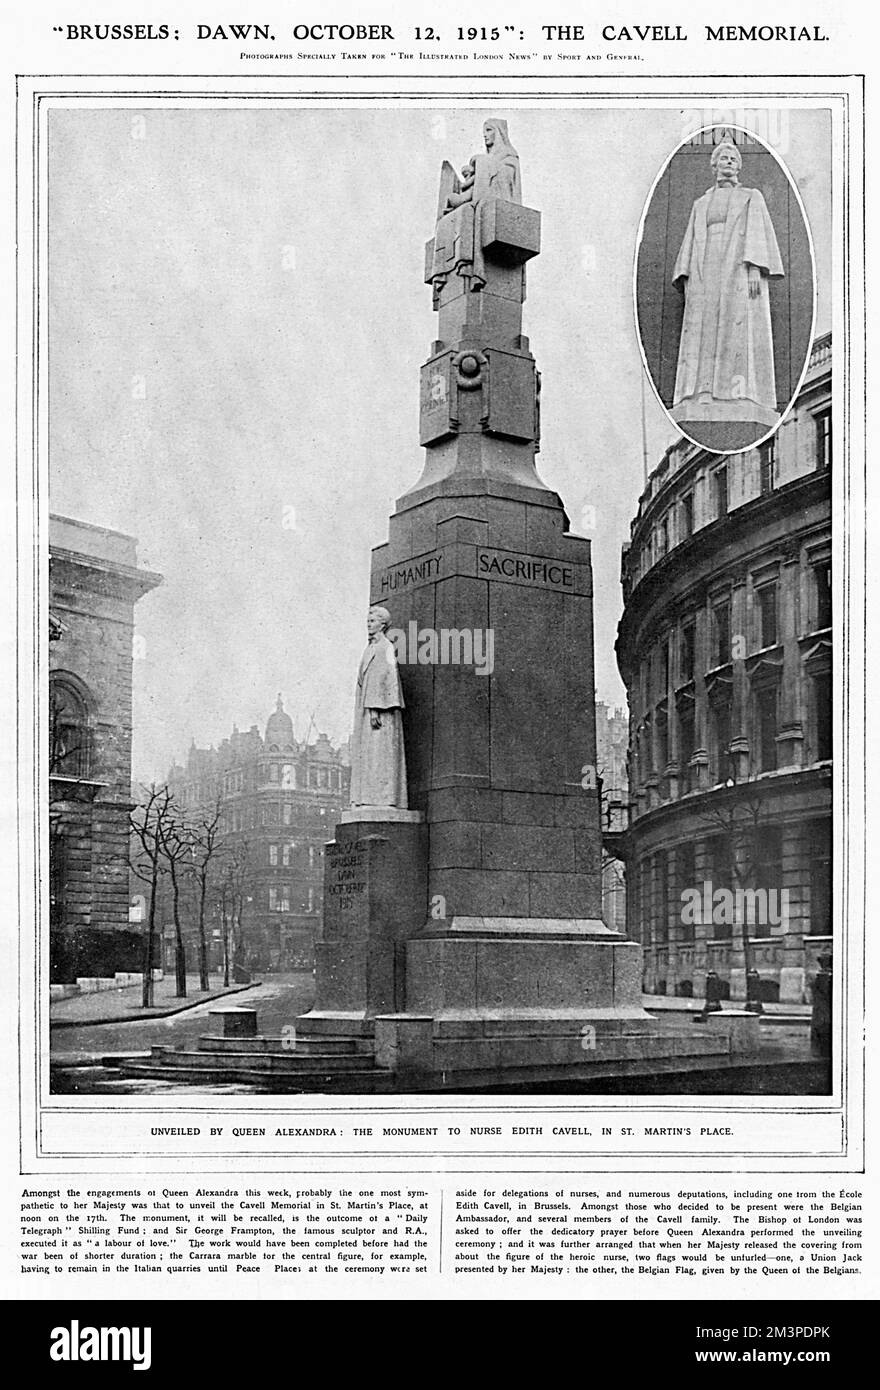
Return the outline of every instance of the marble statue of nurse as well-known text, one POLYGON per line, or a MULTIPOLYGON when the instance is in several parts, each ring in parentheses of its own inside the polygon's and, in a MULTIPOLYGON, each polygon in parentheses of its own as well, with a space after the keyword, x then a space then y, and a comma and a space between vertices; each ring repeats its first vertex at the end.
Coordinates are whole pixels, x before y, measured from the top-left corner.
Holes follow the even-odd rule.
POLYGON ((675 420, 753 421, 770 426, 778 421, 768 278, 783 276, 784 272, 773 224, 760 190, 741 186, 738 177, 743 158, 733 140, 725 138, 715 147, 710 161, 716 183, 694 203, 671 279, 686 295, 672 412, 675 420))
POLYGON ((366 806, 408 808, 406 770, 402 718, 404 702, 394 646, 385 634, 391 620, 388 609, 375 606, 370 608, 367 619, 368 640, 358 671, 351 757, 352 761, 350 799, 352 807, 366 806))

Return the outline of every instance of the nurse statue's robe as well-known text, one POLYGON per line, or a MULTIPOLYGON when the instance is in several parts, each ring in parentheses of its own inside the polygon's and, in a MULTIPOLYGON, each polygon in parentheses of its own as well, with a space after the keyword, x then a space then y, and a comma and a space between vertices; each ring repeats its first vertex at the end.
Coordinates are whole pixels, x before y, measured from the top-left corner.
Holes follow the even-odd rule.
POLYGON ((714 187, 695 201, 673 272, 673 283, 685 278, 685 304, 672 411, 675 420, 752 421, 770 426, 778 420, 768 278, 785 274, 774 229, 761 191, 737 186, 714 187), (761 270, 760 295, 749 298, 748 264, 761 270))
POLYGON ((350 801, 352 806, 366 806, 408 808, 406 771, 402 719, 404 703, 394 646, 383 633, 377 633, 369 642, 361 659, 356 686, 354 725, 351 753, 351 778, 350 801), (371 711, 380 713, 381 727, 375 730, 371 724, 371 711))

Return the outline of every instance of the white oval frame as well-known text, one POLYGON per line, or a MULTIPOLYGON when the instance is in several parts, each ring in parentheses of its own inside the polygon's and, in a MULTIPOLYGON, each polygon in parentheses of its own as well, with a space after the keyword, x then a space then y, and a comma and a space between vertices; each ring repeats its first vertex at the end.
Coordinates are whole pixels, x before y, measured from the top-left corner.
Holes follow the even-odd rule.
POLYGON ((652 183, 645 201, 639 223, 634 254, 632 279, 634 327, 643 369, 659 405, 671 426, 694 446, 720 457, 728 457, 757 449, 777 432, 790 412, 802 389, 809 366, 814 342, 818 302, 818 293, 815 250, 810 222, 796 181, 784 161, 764 139, 745 127, 726 122, 699 127, 691 132, 680 141, 665 160, 652 183), (774 425, 744 448, 728 449, 715 449, 687 433, 673 417, 661 398, 652 374, 648 366, 639 324, 638 303, 638 262, 643 240, 645 221, 659 183, 677 153, 704 132, 718 130, 739 131, 763 147, 779 164, 794 192, 805 225, 812 269, 812 307, 808 345, 803 366, 795 388, 785 408, 774 425))

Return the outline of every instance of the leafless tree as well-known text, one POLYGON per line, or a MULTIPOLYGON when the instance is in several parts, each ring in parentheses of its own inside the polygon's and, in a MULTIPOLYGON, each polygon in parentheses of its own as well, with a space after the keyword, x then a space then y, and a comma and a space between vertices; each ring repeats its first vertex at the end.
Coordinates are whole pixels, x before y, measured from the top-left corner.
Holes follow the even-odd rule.
POLYGON ((232 862, 227 860, 218 891, 223 947, 224 975, 224 987, 228 987, 230 983, 230 971, 231 937, 233 926, 233 903, 234 899, 233 868, 232 862))
POLYGON ((245 969, 247 960, 247 949, 243 923, 244 907, 248 887, 251 883, 252 873, 250 846, 248 841, 242 840, 234 846, 232 852, 230 882, 233 964, 245 969))
POLYGON ((221 799, 219 795, 213 807, 202 811, 189 826, 192 860, 192 870, 198 886, 198 934, 200 989, 207 992, 210 987, 208 972, 207 945, 205 928, 206 904, 210 882, 225 848, 221 828, 221 799))
POLYGON ((155 923, 160 879, 165 870, 163 855, 163 828, 172 807, 172 793, 167 786, 158 787, 154 784, 143 790, 143 801, 132 810, 130 820, 133 842, 131 869, 139 879, 150 886, 147 928, 144 939, 142 1007, 148 1008, 154 1004, 155 934, 155 923))
POLYGON ((172 888, 172 909, 175 932, 175 956, 176 998, 187 998, 186 963, 186 953, 180 913, 180 889, 187 862, 191 861, 192 843, 191 829, 183 812, 169 792, 169 800, 165 815, 160 823, 158 836, 161 855, 167 868, 172 888))
POLYGON ((715 793, 715 802, 702 818, 702 823, 708 833, 721 839, 725 845, 727 864, 736 890, 734 914, 740 928, 744 969, 747 981, 754 964, 754 957, 749 929, 749 915, 743 904, 745 890, 758 888, 763 860, 762 851, 763 832, 768 822, 765 789, 749 775, 744 782, 729 781, 727 792, 715 793))

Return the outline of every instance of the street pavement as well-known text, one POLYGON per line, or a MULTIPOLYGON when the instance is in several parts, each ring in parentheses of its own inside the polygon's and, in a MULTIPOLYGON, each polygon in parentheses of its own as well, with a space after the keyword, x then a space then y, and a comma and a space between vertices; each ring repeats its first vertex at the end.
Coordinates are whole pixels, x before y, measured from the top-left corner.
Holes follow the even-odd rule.
POLYGON ((187 996, 177 997, 175 976, 171 972, 154 981, 154 1005, 145 1011, 142 1004, 142 987, 141 983, 94 991, 87 991, 64 998, 52 1000, 50 1006, 50 1022, 54 1026, 60 1022, 64 1025, 76 1023, 113 1022, 129 1018, 141 1020, 148 1017, 159 1017, 191 1007, 196 1003, 220 999, 242 990, 242 985, 234 984, 224 988, 221 974, 210 975, 211 989, 200 991, 198 975, 187 974, 187 996))
POLYGON ((116 1053, 148 1052, 153 1044, 195 1046, 199 1037, 214 1030, 209 1019, 210 1010, 227 1003, 231 1007, 256 1007, 259 1031, 279 1036, 283 1027, 294 1025, 297 1017, 310 1008, 314 994, 314 981, 311 973, 267 974, 260 984, 236 992, 231 998, 215 993, 193 1008, 162 1018, 139 1018, 125 1023, 96 1023, 51 1030, 52 1062, 73 1061, 116 1053))

